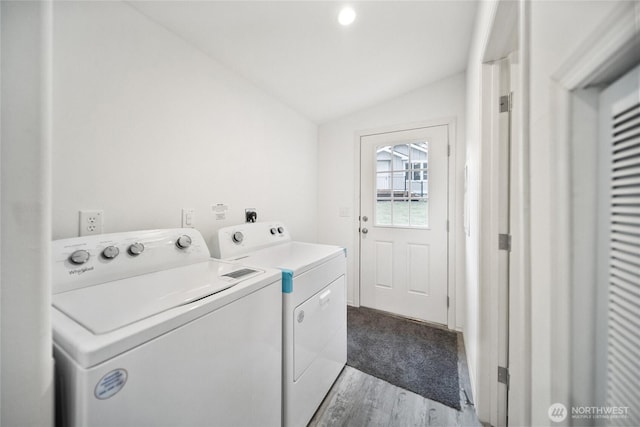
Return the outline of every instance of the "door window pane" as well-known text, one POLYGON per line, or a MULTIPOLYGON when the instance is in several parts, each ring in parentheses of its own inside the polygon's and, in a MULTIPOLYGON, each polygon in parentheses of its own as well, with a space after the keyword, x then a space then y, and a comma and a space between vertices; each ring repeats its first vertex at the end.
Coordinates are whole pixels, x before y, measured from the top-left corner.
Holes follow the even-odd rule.
POLYGON ((377 172, 391 171, 391 165, 389 160, 378 160, 377 163, 377 172))
POLYGON ((428 201, 425 197, 421 199, 415 199, 411 200, 410 221, 410 225, 415 226, 420 226, 424 227, 428 226, 428 201))
POLYGON ((392 195, 393 181, 393 177, 392 173, 378 173, 376 177, 376 185, 377 197, 381 197, 385 198, 393 196, 392 195))
POLYGON ((393 225, 392 218, 392 201, 389 199, 379 199, 376 204, 376 225, 389 226, 393 225))
POLYGON ((395 172, 393 178, 393 190, 394 190, 393 194, 394 198, 399 198, 406 197, 408 189, 407 186, 407 181, 405 178, 405 174, 400 172, 395 172))
POLYGON ((410 199, 394 199, 393 204, 393 225, 398 226, 406 226, 410 225, 410 199))
POLYGON ((411 141, 406 143, 391 145, 377 146, 376 171, 376 225, 405 227, 409 226, 424 228, 428 227, 428 141, 411 141))

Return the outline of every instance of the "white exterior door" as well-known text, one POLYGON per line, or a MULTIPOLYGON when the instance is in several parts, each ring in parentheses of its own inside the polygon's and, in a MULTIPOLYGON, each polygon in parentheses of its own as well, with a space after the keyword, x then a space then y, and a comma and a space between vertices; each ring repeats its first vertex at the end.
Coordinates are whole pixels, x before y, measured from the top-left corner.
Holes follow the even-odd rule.
POLYGON ((361 305, 421 320, 447 325, 448 236, 448 125, 442 125, 364 136, 360 140, 361 175, 360 236, 360 299, 361 305))

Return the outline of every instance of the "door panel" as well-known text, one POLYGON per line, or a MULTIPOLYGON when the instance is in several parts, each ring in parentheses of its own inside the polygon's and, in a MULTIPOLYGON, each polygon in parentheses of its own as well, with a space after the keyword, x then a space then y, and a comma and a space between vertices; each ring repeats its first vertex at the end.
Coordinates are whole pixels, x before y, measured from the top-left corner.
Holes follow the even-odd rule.
POLYGON ((392 266, 393 260, 393 242, 375 241, 375 255, 374 266, 376 274, 375 275, 375 285, 379 287, 383 287, 391 289, 393 280, 392 275, 393 270, 392 266))
POLYGON ((598 294, 596 347, 601 353, 596 355, 596 367, 599 383, 606 386, 596 394, 596 401, 610 407, 629 407, 627 418, 608 420, 607 425, 640 425, 640 414, 634 407, 640 399, 640 336, 637 325, 640 325, 640 224, 640 64, 613 83, 599 95, 600 125, 599 179, 600 183, 599 206, 600 219, 598 225, 599 240, 598 265, 598 294))
POLYGON ((429 276, 430 252, 430 246, 421 244, 408 244, 408 250, 409 292, 428 296, 430 293, 428 280, 424 280, 422 279, 429 276))
POLYGON ((361 305, 431 322, 447 324, 447 290, 448 242, 447 238, 448 198, 448 129, 446 125, 436 126, 361 137, 361 198, 360 287, 361 305))

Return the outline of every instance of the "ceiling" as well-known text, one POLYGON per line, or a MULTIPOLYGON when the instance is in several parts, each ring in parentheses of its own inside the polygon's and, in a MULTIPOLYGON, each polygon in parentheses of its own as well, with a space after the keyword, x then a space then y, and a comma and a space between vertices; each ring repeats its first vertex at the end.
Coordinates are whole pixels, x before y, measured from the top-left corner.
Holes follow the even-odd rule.
POLYGON ((322 123, 376 104, 464 70, 466 66, 476 9, 476 1, 350 1, 358 16, 352 26, 344 27, 337 23, 338 12, 347 3, 330 1, 183 1, 134 1, 129 4, 151 19, 184 39, 247 80, 317 123, 322 123))

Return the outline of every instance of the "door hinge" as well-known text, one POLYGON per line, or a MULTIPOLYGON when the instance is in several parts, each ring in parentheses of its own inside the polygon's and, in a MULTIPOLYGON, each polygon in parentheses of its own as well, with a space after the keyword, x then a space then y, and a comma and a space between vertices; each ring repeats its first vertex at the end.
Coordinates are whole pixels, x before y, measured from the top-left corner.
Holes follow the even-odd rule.
POLYGON ((447 156, 450 157, 451 151, 451 146, 449 145, 447 145, 447 156))
POLYGON ((511 235, 507 234, 499 234, 499 250, 502 250, 511 251, 511 235))
POLYGON ((499 101, 499 112, 501 113, 506 112, 510 112, 511 110, 511 94, 507 95, 500 96, 499 101))
POLYGON ((449 228, 450 228, 449 224, 449 220, 447 220, 446 225, 446 229, 447 233, 449 232, 449 228))
POLYGON ((508 368, 504 367, 498 366, 498 382, 504 384, 509 388, 510 376, 508 368))
POLYGON ((447 308, 451 307, 450 306, 450 298, 451 297, 447 296, 447 308))

